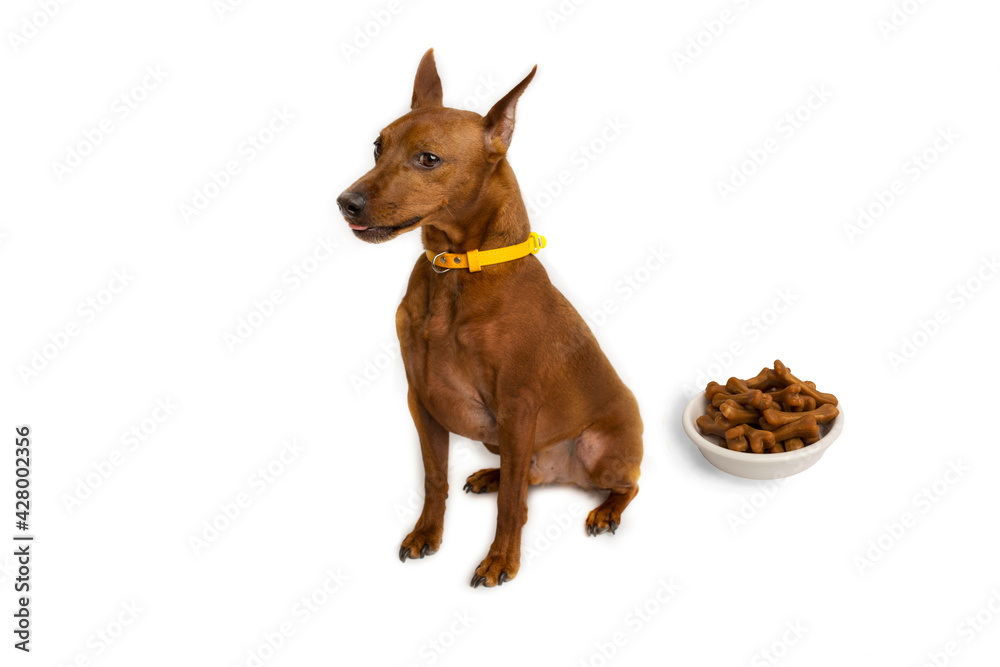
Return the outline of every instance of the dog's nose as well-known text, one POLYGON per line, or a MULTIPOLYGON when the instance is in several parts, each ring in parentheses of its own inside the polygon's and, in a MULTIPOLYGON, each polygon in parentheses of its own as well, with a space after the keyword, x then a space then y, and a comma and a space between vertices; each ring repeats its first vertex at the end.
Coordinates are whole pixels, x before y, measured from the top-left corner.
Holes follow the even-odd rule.
POLYGON ((348 191, 341 194, 337 199, 338 206, 341 212, 345 217, 353 219, 358 217, 366 205, 367 199, 363 194, 348 191))

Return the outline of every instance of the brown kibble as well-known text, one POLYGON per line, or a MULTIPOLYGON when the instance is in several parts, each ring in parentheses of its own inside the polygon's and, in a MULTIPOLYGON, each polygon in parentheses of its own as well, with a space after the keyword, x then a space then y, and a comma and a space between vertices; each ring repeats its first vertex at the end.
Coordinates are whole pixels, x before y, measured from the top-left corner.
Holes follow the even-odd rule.
POLYGON ((776 443, 775 437, 773 433, 768 431, 755 429, 748 424, 744 424, 744 430, 750 444, 751 450, 758 453, 762 453, 767 447, 773 447, 776 443))
POLYGON ((763 391, 767 390, 771 383, 767 376, 768 372, 772 370, 766 367, 765 366, 758 375, 749 379, 744 383, 751 389, 759 389, 763 391))
POLYGON ((743 436, 739 436, 739 437, 733 440, 727 440, 727 445, 730 450, 741 452, 746 452, 749 447, 747 439, 743 436))
POLYGON ((835 396, 818 391, 815 383, 800 381, 780 360, 776 360, 773 369, 764 368, 755 376, 745 381, 732 376, 725 385, 709 381, 705 393, 709 401, 705 414, 698 417, 696 421, 699 431, 714 443, 734 451, 760 453, 775 453, 796 451, 821 440, 819 425, 830 422, 840 414, 835 396))
POLYGON ((701 415, 696 419, 696 424, 700 432, 704 435, 713 435, 723 437, 728 429, 717 424, 716 421, 707 415, 701 415))
POLYGON ((731 377, 726 384, 726 389, 733 394, 739 394, 748 393, 750 389, 745 382, 735 377, 731 377))
POLYGON ((718 394, 729 394, 728 390, 722 385, 716 382, 712 381, 707 385, 705 393, 706 397, 711 400, 718 394))
POLYGON ((798 419, 779 428, 772 432, 775 440, 779 442, 792 438, 819 438, 819 428, 815 417, 811 415, 807 415, 798 419))
POLYGON ((770 432, 756 429, 748 424, 741 424, 726 432, 727 443, 735 441, 744 436, 749 443, 750 450, 756 453, 763 453, 766 448, 772 447, 775 443, 774 435, 770 432))
POLYGON ((831 404, 826 404, 812 411, 796 413, 792 412, 770 409, 763 411, 763 419, 773 426, 780 426, 791 423, 800 419, 805 416, 813 416, 818 424, 826 423, 836 418, 839 414, 839 410, 831 404))
POLYGON ((734 425, 750 423, 756 423, 761 415, 755 410, 746 408, 731 400, 727 400, 719 406, 720 411, 725 418, 727 420, 734 425))
POLYGON ((780 389, 786 387, 791 383, 786 382, 773 370, 769 370, 767 373, 767 379, 769 384, 775 389, 780 389))
POLYGON ((790 406, 800 406, 804 404, 804 400, 800 395, 801 386, 797 384, 792 384, 780 390, 769 393, 773 402, 780 403, 784 403, 790 406))
POLYGON ((751 398, 748 404, 755 409, 760 410, 764 410, 770 408, 773 403, 773 398, 769 395, 764 393, 760 390, 755 389, 751 391, 751 398))
POLYGON ((807 412, 816 409, 816 400, 810 396, 800 397, 801 405, 794 403, 789 403, 787 411, 794 412, 807 412))
POLYGON ((797 378, 791 372, 780 360, 776 360, 774 366, 774 374, 787 385, 794 384, 799 384, 801 387, 801 393, 808 395, 815 399, 818 406, 827 403, 837 406, 838 401, 835 395, 820 392, 797 378))
POLYGON ((713 418, 716 425, 727 430, 736 426, 741 422, 734 422, 727 419, 721 412, 713 418))
POLYGON ((766 380, 766 375, 769 369, 765 366, 758 374, 757 376, 750 378, 745 381, 745 384, 752 389, 758 387, 756 386, 766 380))
POLYGON ((783 442, 786 451, 794 451, 803 448, 805 445, 801 438, 791 438, 783 442))
POLYGON ((750 392, 739 394, 716 394, 712 400, 712 406, 718 407, 727 400, 731 400, 742 405, 751 407, 758 410, 764 410, 770 408, 773 403, 772 395, 766 394, 759 390, 751 390, 750 392))

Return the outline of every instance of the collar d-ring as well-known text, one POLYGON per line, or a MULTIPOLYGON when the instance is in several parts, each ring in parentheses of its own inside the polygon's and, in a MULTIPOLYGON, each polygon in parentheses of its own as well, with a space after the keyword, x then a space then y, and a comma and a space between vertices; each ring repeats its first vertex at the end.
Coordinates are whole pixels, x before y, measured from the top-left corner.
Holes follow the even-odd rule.
POLYGON ((451 270, 451 268, 443 268, 443 270, 439 270, 437 263, 437 259, 443 255, 447 254, 447 252, 443 252, 438 254, 433 258, 432 263, 432 268, 436 274, 442 274, 447 272, 451 270))

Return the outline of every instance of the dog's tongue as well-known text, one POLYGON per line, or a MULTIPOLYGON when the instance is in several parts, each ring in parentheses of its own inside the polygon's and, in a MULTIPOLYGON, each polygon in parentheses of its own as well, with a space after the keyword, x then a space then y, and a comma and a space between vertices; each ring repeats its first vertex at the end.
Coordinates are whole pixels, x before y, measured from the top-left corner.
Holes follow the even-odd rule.
POLYGON ((355 223, 349 223, 349 225, 350 229, 358 231, 363 231, 368 229, 368 227, 363 225, 353 224, 355 223))

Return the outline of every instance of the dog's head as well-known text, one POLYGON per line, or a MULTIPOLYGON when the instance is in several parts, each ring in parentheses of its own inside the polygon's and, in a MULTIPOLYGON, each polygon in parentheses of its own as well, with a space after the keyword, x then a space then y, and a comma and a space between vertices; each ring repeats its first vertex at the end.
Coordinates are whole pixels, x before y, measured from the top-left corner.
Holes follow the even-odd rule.
POLYGON ((416 75, 410 111, 383 129, 374 143, 375 166, 339 196, 336 203, 357 238, 372 243, 383 242, 423 225, 432 225, 448 233, 476 206, 486 183, 504 157, 511 141, 517 101, 535 74, 535 68, 483 117, 474 112, 443 107, 442 89, 431 48, 422 58, 416 75))

